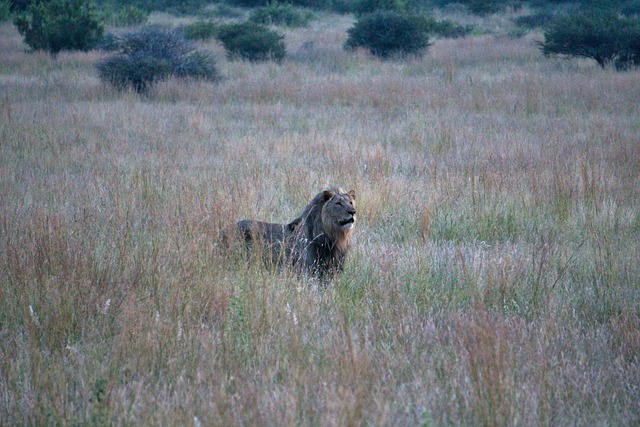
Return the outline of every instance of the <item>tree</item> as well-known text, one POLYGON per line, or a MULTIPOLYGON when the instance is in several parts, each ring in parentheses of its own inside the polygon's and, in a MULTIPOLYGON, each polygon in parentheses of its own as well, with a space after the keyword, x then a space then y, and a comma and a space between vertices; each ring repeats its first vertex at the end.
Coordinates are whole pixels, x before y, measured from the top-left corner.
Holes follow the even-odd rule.
POLYGON ((428 25, 423 17, 392 10, 382 10, 360 17, 353 27, 348 30, 348 37, 344 47, 349 50, 361 47, 366 48, 374 55, 384 58, 394 55, 419 54, 430 45, 428 34, 428 25))
POLYGON ((88 0, 51 0, 46 2, 40 1, 31 3, 25 13, 19 15, 14 19, 14 23, 24 38, 25 43, 35 50, 45 50, 55 55, 63 50, 77 50, 86 51, 92 49, 100 40, 105 30, 92 3, 88 0))
POLYGON ((637 49, 640 32, 640 21, 636 18, 629 18, 621 16, 613 10, 591 9, 560 18, 551 24, 545 33, 545 40, 539 45, 544 55, 566 55, 593 59, 602 67, 613 64, 620 69, 637 62, 639 53, 637 49))

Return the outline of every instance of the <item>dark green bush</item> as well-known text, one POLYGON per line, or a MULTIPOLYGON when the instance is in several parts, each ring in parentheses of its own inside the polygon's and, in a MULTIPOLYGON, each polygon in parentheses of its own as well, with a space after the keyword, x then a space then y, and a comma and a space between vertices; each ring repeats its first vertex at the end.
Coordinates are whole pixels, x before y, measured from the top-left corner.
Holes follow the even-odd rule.
POLYGON ((640 16, 640 0, 631 0, 633 1, 623 2, 624 4, 621 5, 621 11, 624 15, 629 16, 640 16))
POLYGON ((12 4, 10 0, 0 0, 0 23, 4 22, 10 19, 11 15, 11 4, 12 4))
POLYGON ((290 27, 305 27, 314 17, 313 13, 299 9, 288 3, 271 2, 266 6, 258 8, 252 11, 249 20, 255 23, 267 25, 282 25, 290 27))
POLYGON ((359 0, 354 6, 354 11, 356 14, 363 15, 370 14, 378 11, 389 10, 402 11, 406 11, 408 7, 408 2, 405 0, 359 0))
POLYGON ((105 3, 109 3, 114 4, 120 7, 127 6, 134 6, 144 10, 153 11, 162 11, 179 14, 194 14, 198 12, 206 5, 212 1, 208 0, 99 0, 105 3))
POLYGON ((368 49, 372 54, 384 58, 395 55, 420 55, 429 45, 428 27, 424 18, 395 11, 380 11, 360 17, 353 27, 348 30, 348 38, 344 47, 349 50, 361 47, 368 49))
POLYGON ((197 21, 184 26, 179 29, 183 36, 188 40, 207 40, 212 38, 216 36, 218 30, 218 26, 212 22, 204 21, 197 21))
POLYGON ((27 10, 29 6, 33 1, 34 0, 10 0, 10 5, 11 11, 18 12, 23 12, 27 10))
POLYGON ((241 18, 244 14, 244 10, 224 3, 219 3, 213 8, 208 8, 206 16, 212 17, 227 18, 241 18))
POLYGON ((550 24, 554 18, 550 13, 544 12, 540 12, 533 14, 520 16, 515 19, 514 22, 517 26, 527 29, 543 28, 550 24))
POLYGON ((234 5, 234 6, 249 7, 260 7, 265 6, 267 5, 269 0, 227 0, 228 3, 234 5))
POLYGON ((626 70, 635 67, 640 66, 640 25, 636 24, 634 29, 629 32, 635 33, 629 37, 625 48, 614 61, 614 66, 619 70, 626 70))
POLYGON ((429 2, 438 7, 443 7, 452 4, 462 4, 472 13, 479 15, 486 15, 501 12, 505 10, 509 7, 518 7, 522 5, 523 1, 521 0, 432 0, 429 2))
POLYGON ((272 60, 279 61, 285 58, 286 51, 282 34, 269 29, 262 25, 251 22, 247 22, 239 24, 229 24, 221 27, 217 37, 223 44, 230 59, 240 58, 253 61, 272 60))
POLYGON ((198 78, 216 81, 219 77, 213 57, 208 54, 197 51, 190 43, 177 33, 158 30, 145 30, 123 36, 117 43, 116 54, 95 64, 100 78, 120 89, 132 88, 139 93, 146 93, 157 82, 171 77, 198 78))
POLYGON ((640 20, 636 18, 627 18, 611 10, 591 9, 560 18, 553 22, 545 33, 545 40, 539 45, 544 55, 564 55, 589 58, 594 59, 602 68, 613 63, 619 70, 638 64, 638 39, 640 39, 640 20))
MULTIPOLYGON (((298 6, 318 8, 322 8, 331 1, 329 0, 286 0, 286 3, 294 6, 298 6)), ((227 0, 227 2, 231 4, 236 6, 247 7, 264 7, 269 5, 274 0, 227 0)))
POLYGON ((444 20, 438 21, 433 18, 429 17, 424 19, 425 21, 426 31, 430 34, 436 35, 445 38, 457 38, 464 37, 470 34, 473 30, 473 26, 462 25, 450 20, 444 20))
POLYGON ((468 0, 463 2, 472 13, 479 15, 486 15, 503 11, 511 2, 503 0, 468 0))
POLYGON ((86 51, 92 49, 101 39, 104 31, 104 27, 92 3, 87 0, 52 0, 45 2, 32 2, 25 12, 20 14, 14 19, 14 23, 23 37, 26 44, 34 50, 46 50, 54 55, 63 50, 79 50, 86 51))

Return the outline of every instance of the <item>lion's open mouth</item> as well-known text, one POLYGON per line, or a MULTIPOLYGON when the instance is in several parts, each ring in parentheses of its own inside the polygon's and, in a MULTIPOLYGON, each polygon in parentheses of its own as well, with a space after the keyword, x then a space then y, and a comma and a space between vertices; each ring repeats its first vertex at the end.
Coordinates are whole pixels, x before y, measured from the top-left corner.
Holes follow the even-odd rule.
POLYGON ((352 216, 352 217, 346 220, 340 222, 340 225, 344 228, 352 228, 355 221, 355 217, 352 216))

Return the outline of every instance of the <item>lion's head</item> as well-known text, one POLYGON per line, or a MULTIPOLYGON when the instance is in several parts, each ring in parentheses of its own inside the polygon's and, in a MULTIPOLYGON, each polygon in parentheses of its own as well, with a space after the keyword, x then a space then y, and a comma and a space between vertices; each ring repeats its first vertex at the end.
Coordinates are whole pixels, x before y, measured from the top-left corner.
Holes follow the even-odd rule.
POLYGON ((352 231, 356 221, 355 192, 352 190, 346 193, 339 189, 333 190, 326 190, 321 194, 324 201, 322 206, 321 217, 324 231, 332 240, 337 241, 348 239, 352 231))

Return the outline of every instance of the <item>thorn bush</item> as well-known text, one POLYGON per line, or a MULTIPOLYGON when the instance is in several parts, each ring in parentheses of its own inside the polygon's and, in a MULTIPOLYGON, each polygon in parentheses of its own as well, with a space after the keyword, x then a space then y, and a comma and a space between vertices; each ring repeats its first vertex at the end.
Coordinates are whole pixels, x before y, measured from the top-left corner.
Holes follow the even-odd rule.
POLYGON ((157 82, 171 77, 192 78, 200 78, 214 81, 219 79, 214 59, 211 55, 196 50, 190 43, 177 33, 173 32, 151 29, 128 34, 117 40, 115 50, 116 54, 100 61, 96 65, 100 78, 120 89, 132 88, 139 93, 145 93, 157 82))

